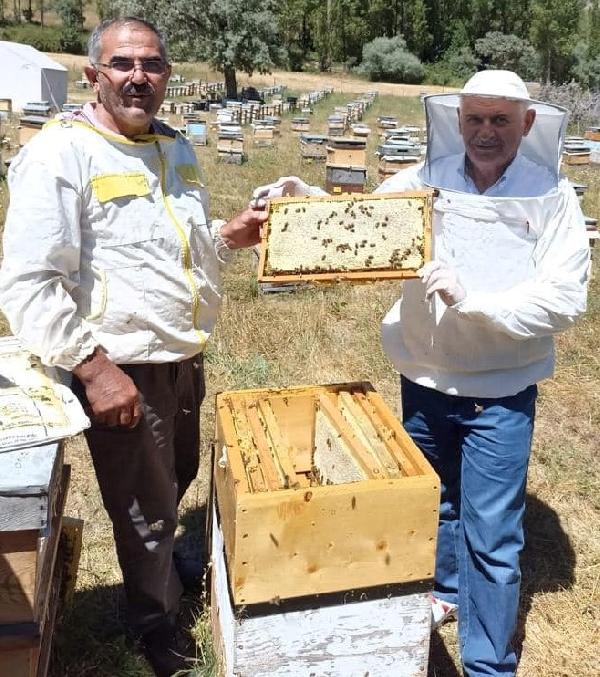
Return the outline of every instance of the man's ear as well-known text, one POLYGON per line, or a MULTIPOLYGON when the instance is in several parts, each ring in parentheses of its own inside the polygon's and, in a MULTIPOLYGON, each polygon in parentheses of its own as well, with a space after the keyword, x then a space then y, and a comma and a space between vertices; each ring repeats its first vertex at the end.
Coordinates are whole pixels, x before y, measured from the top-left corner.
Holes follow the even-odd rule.
POLYGON ((98 71, 91 64, 85 66, 84 69, 85 76, 92 86, 92 87, 96 92, 98 85, 97 79, 98 77, 98 71))
POLYGON ((535 109, 531 108, 526 111, 525 115, 524 122, 523 136, 527 136, 533 125, 536 117, 536 113, 535 109))

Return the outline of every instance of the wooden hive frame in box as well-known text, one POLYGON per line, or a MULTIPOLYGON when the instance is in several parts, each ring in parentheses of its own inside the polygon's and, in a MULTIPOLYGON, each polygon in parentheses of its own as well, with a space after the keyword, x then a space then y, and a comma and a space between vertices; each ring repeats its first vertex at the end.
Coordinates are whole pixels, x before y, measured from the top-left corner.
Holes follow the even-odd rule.
POLYGON ((217 396, 214 487, 233 601, 237 605, 250 605, 325 593, 432 579, 439 504, 439 479, 381 397, 366 383, 353 384, 303 387, 283 390, 255 390, 224 393, 217 396))
POLYGON ((431 222, 434 190, 403 193, 360 194, 319 197, 292 197, 272 199, 269 204, 269 218, 263 228, 258 271, 258 282, 281 283, 307 281, 331 282, 340 280, 369 281, 379 279, 401 279, 415 277, 418 269, 431 258, 431 222))

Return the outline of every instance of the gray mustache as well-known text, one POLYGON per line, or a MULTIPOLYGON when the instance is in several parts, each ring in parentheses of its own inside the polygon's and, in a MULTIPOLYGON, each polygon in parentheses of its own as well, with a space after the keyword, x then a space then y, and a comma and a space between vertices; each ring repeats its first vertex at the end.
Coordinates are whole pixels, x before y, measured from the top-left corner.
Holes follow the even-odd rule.
POLYGON ((125 85, 122 90, 123 94, 126 95, 136 94, 139 95, 152 95, 155 93, 155 89, 150 83, 146 83, 142 85, 130 82, 125 85))

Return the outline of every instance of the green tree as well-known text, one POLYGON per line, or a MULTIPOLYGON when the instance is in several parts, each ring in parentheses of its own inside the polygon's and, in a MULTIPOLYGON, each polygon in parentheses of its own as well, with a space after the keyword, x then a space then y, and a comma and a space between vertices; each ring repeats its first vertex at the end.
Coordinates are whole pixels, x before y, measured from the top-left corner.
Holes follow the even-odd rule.
POLYGON ((408 51, 406 47, 406 42, 400 35, 392 38, 379 37, 364 45, 362 62, 356 70, 361 73, 368 75, 372 81, 385 80, 396 82, 415 83, 421 82, 425 74, 425 70, 419 59, 408 51))
POLYGON ((531 80, 537 77, 539 73, 539 58, 534 48, 529 41, 520 38, 513 34, 506 34, 494 31, 486 33, 485 37, 476 40, 475 51, 487 68, 510 70, 517 72, 524 80, 531 80))
POLYGON ((275 12, 276 0, 206 0, 203 4, 190 0, 172 0, 168 3, 156 3, 152 0, 112 0, 113 15, 138 15, 154 20, 166 34, 173 56, 190 59, 197 58, 206 59, 218 70, 224 74, 227 98, 237 98, 237 71, 241 70, 251 75, 256 71, 266 74, 285 58, 281 45, 275 12))
POLYGON ((304 62, 311 45, 310 34, 310 23, 311 8, 309 0, 281 0, 277 12, 277 17, 282 44, 287 56, 287 65, 292 70, 302 70, 304 62))
POLYGON ((427 8, 425 0, 414 0, 410 5, 409 19, 408 24, 403 32, 406 39, 408 49, 421 58, 424 58, 432 45, 433 37, 429 30, 427 15, 427 8))
POLYGON ((543 78, 545 82, 555 81, 561 82, 567 79, 571 63, 571 55, 578 38, 578 25, 583 6, 583 0, 534 0, 532 7, 531 41, 540 54, 543 78))
POLYGON ((78 54, 82 52, 82 33, 84 20, 82 4, 79 0, 54 0, 53 7, 61 21, 61 33, 60 37, 61 51, 78 54))

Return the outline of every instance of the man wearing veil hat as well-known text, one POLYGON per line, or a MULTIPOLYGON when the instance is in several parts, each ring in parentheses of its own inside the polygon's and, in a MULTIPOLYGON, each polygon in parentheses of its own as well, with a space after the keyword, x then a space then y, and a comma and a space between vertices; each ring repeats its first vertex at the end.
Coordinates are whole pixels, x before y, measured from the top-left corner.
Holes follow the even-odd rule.
MULTIPOLYGON (((516 674, 517 657, 512 642, 517 623, 526 479, 533 430, 537 382, 552 375, 554 364, 553 335, 571 326, 585 310, 589 251, 584 221, 574 190, 558 171, 567 118, 566 110, 531 100, 522 79, 510 71, 482 71, 471 78, 459 94, 426 96, 428 148, 425 162, 394 175, 379 186, 377 192, 408 191, 430 186, 440 190, 434 206, 433 227, 434 259, 419 271, 421 279, 405 281, 402 298, 391 308, 382 325, 383 347, 400 374, 404 426, 439 474, 442 488, 433 609, 436 623, 457 612, 461 657, 467 677, 516 674)), ((288 177, 254 192, 256 198, 318 192, 294 177, 288 177)))

